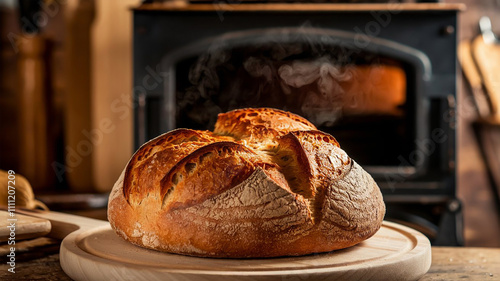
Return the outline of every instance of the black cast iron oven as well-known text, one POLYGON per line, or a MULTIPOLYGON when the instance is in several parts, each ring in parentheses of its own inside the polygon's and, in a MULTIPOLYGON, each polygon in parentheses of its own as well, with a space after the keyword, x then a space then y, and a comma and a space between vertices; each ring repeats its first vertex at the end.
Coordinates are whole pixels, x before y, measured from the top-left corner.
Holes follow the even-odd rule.
POLYGON ((410 225, 426 234, 435 245, 462 245, 462 222, 460 204, 456 197, 456 143, 455 118, 457 79, 456 49, 457 43, 457 13, 462 6, 434 4, 258 4, 214 2, 206 4, 144 4, 134 10, 134 135, 136 148, 146 141, 164 132, 177 128, 212 129, 218 113, 245 107, 271 107, 287 110, 306 117, 320 129, 335 136, 344 150, 373 176, 382 190, 387 207, 386 219, 410 225))

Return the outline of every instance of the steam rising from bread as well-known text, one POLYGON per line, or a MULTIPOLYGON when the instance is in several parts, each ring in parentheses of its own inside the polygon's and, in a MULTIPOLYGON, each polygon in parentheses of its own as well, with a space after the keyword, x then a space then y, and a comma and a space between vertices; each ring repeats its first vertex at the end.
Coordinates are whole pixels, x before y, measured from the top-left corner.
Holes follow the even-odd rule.
POLYGON ((393 61, 381 63, 380 58, 367 55, 352 56, 339 46, 327 45, 310 37, 305 33, 288 35, 295 38, 291 43, 283 43, 269 34, 263 33, 261 37, 270 39, 266 43, 230 48, 224 44, 223 40, 217 41, 204 53, 200 55, 189 71, 189 81, 191 85, 177 93, 178 112, 186 115, 202 128, 204 123, 214 125, 217 113, 239 108, 268 106, 293 112, 305 117, 317 126, 333 126, 344 114, 400 114, 398 107, 405 103, 406 87, 405 72, 393 61))

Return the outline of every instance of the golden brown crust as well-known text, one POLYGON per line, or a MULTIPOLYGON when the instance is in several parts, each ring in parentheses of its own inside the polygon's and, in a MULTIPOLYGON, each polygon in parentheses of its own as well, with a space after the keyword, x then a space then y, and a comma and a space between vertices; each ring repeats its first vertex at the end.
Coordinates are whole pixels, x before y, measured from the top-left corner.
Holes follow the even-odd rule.
POLYGON ((255 153, 244 146, 234 142, 215 142, 202 147, 191 153, 178 162, 165 176, 160 183, 161 188, 160 195, 162 199, 164 208, 180 208, 198 204, 238 184, 248 177, 254 170, 254 164, 248 160, 256 157, 255 153), (169 193, 168 199, 166 194, 169 193))
POLYGON ((134 206, 138 205, 142 200, 144 192, 149 193, 157 192, 159 186, 158 182, 179 160, 201 147, 211 143, 211 142, 228 140, 229 138, 215 135, 211 132, 207 131, 198 131, 187 129, 178 129, 162 135, 152 140, 146 145, 144 145, 133 155, 126 168, 123 191, 123 193, 128 203, 134 206))
POLYGON ((341 149, 334 137, 319 131, 305 119, 286 112, 267 109, 242 109, 219 115, 215 132, 180 129, 165 134, 145 144, 134 154, 111 193, 108 208, 108 218, 115 231, 126 240, 143 247, 181 254, 208 257, 266 257, 309 254, 343 248, 354 245, 373 235, 380 227, 385 212, 385 208, 379 188, 370 176, 341 149))
POLYGON ((267 143, 272 143, 276 137, 280 136, 292 131, 309 130, 314 130, 317 128, 306 119, 291 113, 279 110, 268 108, 251 108, 247 109, 241 109, 219 114, 215 126, 214 133, 218 134, 231 136, 238 140, 244 140, 248 145, 253 147, 265 145, 267 143))
POLYGON ((321 220, 323 204, 327 187, 331 185, 335 180, 344 176, 349 169, 352 161, 342 149, 334 137, 323 132, 315 130, 316 131, 293 131, 277 139, 279 143, 276 162, 281 165, 291 187, 294 191, 302 195, 309 200, 308 202, 311 209, 313 219, 317 224, 321 220), (289 160, 283 164, 283 152, 289 160))

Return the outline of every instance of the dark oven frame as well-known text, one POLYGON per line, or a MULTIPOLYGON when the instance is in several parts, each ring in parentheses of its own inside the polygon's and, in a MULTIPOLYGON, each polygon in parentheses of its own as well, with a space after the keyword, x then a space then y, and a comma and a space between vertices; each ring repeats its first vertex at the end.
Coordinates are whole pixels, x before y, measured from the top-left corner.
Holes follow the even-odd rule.
MULTIPOLYGON (((291 39, 287 34, 304 32, 321 40, 330 40, 332 44, 341 45, 348 49, 361 46, 370 52, 389 56, 409 64, 414 70, 414 77, 408 80, 408 87, 415 91, 416 119, 416 139, 424 144, 416 147, 414 153, 427 153, 431 146, 433 152, 426 155, 425 160, 414 167, 367 167, 382 189, 386 203, 395 205, 394 210, 401 214, 397 205, 408 204, 443 206, 434 242, 438 244, 453 245, 461 244, 461 231, 460 203, 456 198, 456 126, 455 113, 458 76, 456 59, 458 7, 429 9, 422 6, 436 4, 406 4, 368 5, 366 10, 355 4, 352 9, 339 8, 333 4, 316 4, 316 8, 280 10, 273 7, 256 9, 250 4, 230 5, 227 10, 218 9, 216 5, 190 5, 186 8, 154 8, 144 4, 134 11, 134 141, 136 149, 146 141, 162 133, 175 128, 175 63, 183 58, 201 53, 216 40, 224 40, 229 47, 258 41, 262 32, 276 32, 276 40, 286 42, 291 39), (368 44, 360 44, 368 37, 368 44)), ((392 211, 388 205, 388 215, 392 211)))

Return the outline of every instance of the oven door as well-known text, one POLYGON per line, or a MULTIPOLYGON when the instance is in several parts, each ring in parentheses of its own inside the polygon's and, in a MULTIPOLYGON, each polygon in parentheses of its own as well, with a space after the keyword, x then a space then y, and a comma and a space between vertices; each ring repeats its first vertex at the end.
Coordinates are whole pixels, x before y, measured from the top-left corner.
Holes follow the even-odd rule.
POLYGON ((307 118, 321 130, 333 135, 348 154, 376 178, 390 183, 392 179, 400 181, 426 173, 430 156, 417 148, 418 140, 429 140, 429 105, 423 93, 432 74, 430 61, 425 54, 415 49, 391 41, 369 37, 363 38, 358 34, 337 30, 306 27, 250 30, 228 33, 214 38, 204 39, 167 54, 162 60, 162 68, 169 74, 164 88, 161 129, 166 131, 181 127, 212 130, 218 113, 234 109, 249 107, 271 107, 293 112, 307 118))

